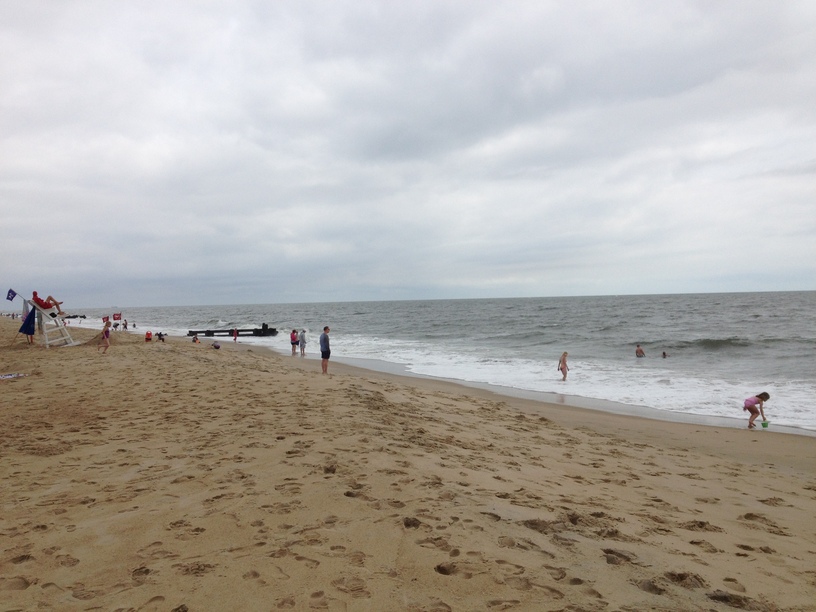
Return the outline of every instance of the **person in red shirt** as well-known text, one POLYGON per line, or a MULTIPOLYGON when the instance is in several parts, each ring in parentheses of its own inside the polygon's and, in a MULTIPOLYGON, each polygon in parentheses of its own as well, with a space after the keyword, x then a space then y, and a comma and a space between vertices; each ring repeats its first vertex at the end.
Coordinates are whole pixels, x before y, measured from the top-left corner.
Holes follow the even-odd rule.
POLYGON ((52 296, 48 296, 45 300, 39 297, 37 291, 33 291, 32 299, 41 309, 47 310, 56 307, 59 314, 63 314, 63 313, 60 307, 62 303, 58 301, 54 298, 52 296))

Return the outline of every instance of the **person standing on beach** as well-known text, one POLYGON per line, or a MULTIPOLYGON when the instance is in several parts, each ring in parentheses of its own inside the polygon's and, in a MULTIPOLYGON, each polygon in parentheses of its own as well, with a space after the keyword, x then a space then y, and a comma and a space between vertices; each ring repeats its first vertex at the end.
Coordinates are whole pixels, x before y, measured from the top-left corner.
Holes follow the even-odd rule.
POLYGON ((635 354, 637 358, 640 358, 645 357, 645 353, 640 344, 637 344, 635 354))
POLYGON ((292 351, 292 356, 295 356, 299 342, 297 329, 293 329, 290 334, 290 340, 292 351))
POLYGON ((300 350, 301 357, 305 357, 306 343, 306 330, 302 329, 298 335, 298 339, 300 350))
POLYGON ((566 350, 561 356, 559 360, 557 368, 563 375, 562 381, 566 380, 569 369, 567 363, 568 352, 567 354, 566 350))
POLYGON ((101 333, 101 338, 97 348, 98 352, 101 346, 105 346, 102 352, 104 355, 110 346, 110 330, 112 325, 110 320, 105 322, 103 329, 101 333))
POLYGON ((327 375, 328 364, 331 352, 330 347, 329 334, 330 330, 329 326, 324 326, 323 331, 319 338, 319 344, 321 352, 322 366, 322 373, 327 375))
POLYGON ((757 417, 761 414, 763 422, 767 420, 764 414, 764 402, 770 400, 770 396, 767 392, 763 392, 744 400, 744 405, 743 410, 750 412, 748 428, 752 429, 756 427, 754 423, 757 417))

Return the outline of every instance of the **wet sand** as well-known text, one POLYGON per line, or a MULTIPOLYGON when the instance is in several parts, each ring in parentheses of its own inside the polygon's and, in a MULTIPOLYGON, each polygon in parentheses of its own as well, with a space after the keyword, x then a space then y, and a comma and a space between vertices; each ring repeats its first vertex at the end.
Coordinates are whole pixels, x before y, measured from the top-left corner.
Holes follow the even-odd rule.
POLYGON ((12 341, 21 322, 1 317, 0 374, 20 373, 28 376, 0 381, 3 421, 0 442, 0 605, 1 610, 563 610, 816 610, 816 440, 812 437, 652 420, 495 395, 491 391, 361 369, 332 362, 329 376, 321 376, 319 361, 282 355, 226 340, 219 351, 178 338, 147 344, 139 334, 114 333, 107 355, 96 352, 95 330, 70 328, 82 346, 46 349, 12 341))

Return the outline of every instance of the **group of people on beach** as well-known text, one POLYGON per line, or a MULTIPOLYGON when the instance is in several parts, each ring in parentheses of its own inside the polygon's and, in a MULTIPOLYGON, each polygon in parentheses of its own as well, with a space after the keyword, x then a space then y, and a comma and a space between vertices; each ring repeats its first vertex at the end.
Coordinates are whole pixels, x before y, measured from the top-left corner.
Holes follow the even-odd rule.
MULTIPOLYGON (((329 358, 331 353, 329 335, 330 330, 329 326, 324 326, 323 331, 319 337, 319 346, 321 354, 321 365, 323 374, 327 374, 329 358)), ((297 355, 297 350, 299 347, 301 357, 305 357, 306 353, 306 330, 302 328, 299 333, 297 329, 293 329, 290 334, 290 341, 293 356, 297 355)))
POLYGON ((306 330, 303 329, 299 332, 294 328, 290 334, 290 340, 293 357, 297 354, 298 348, 300 349, 300 357, 306 357, 306 342, 307 344, 306 330))
MULTIPOLYGON (((764 403, 770 399, 770 395, 764 391, 744 400, 742 410, 750 413, 748 424, 748 429, 756 429, 755 421, 758 417, 762 417, 763 425, 767 426, 767 420, 764 413, 764 403)), ((292 355, 296 355, 299 349, 301 357, 306 357, 307 338, 305 329, 292 329, 290 336, 292 355)), ((319 344, 321 355, 321 367, 323 375, 327 373, 330 356, 329 326, 324 326, 323 331, 319 338, 319 344)), ((61 306, 63 302, 57 300, 52 296, 42 299, 35 290, 32 296, 32 301, 44 310, 56 309, 58 315, 64 316, 61 306)), ((112 325, 110 321, 106 321, 100 335, 97 350, 101 350, 104 355, 110 346, 110 334, 112 325)), ((557 369, 562 375, 562 381, 566 381, 569 370, 568 361, 568 352, 564 351, 558 360, 557 369)), ((645 352, 641 345, 637 343, 634 355, 638 358, 645 358, 645 352)), ((237 328, 233 332, 233 340, 237 342, 237 328)), ((664 350, 661 357, 666 358, 669 356, 664 350)), ((193 339, 194 344, 199 342, 197 335, 193 339)), ((218 344, 214 343, 213 348, 221 348, 218 344)), ((126 321, 124 329, 128 329, 126 321)), ((161 333, 159 338, 164 341, 161 333)))

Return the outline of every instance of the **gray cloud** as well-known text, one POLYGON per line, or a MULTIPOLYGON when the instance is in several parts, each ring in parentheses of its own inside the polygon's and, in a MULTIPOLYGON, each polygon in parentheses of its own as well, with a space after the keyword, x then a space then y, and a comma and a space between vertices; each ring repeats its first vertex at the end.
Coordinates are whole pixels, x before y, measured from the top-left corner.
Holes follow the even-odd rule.
POLYGON ((21 292, 39 289, 81 306, 672 292, 814 289, 816 173, 816 42, 816 12, 808 2, 631 2, 616 3, 494 2, 84 2, 0 4, 0 279, 21 292))

